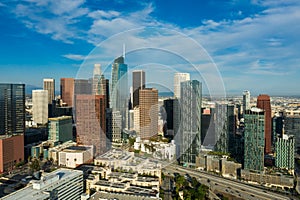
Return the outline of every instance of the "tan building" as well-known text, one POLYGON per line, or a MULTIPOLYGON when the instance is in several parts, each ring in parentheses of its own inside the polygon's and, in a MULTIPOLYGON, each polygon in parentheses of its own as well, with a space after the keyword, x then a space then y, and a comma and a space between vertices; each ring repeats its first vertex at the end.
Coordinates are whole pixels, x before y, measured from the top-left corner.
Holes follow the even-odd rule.
POLYGON ((43 89, 48 91, 48 104, 52 104, 52 100, 56 99, 55 98, 55 80, 51 78, 46 78, 48 79, 43 79, 43 89))
POLYGON ((32 111, 33 121, 37 124, 41 124, 43 125, 48 123, 48 91, 46 90, 32 90, 32 102, 33 106, 32 107, 32 111))
POLYGON ((67 106, 73 107, 74 93, 74 78, 61 78, 60 81, 60 85, 61 97, 63 101, 63 102, 67 104, 67 106))
POLYGON ((140 122, 139 131, 138 131, 141 138, 142 139, 148 139, 152 137, 153 136, 157 135, 158 125, 158 90, 153 88, 144 88, 146 89, 141 89, 139 92, 139 113, 140 115, 139 120, 140 122))
POLYGON ((253 183, 253 182, 257 183, 262 184, 269 187, 275 186, 276 187, 280 187, 285 188, 283 187, 293 188, 294 186, 294 177, 290 175, 285 175, 281 173, 265 174, 267 173, 257 173, 256 171, 252 171, 243 169, 241 171, 241 179, 247 182, 253 183))

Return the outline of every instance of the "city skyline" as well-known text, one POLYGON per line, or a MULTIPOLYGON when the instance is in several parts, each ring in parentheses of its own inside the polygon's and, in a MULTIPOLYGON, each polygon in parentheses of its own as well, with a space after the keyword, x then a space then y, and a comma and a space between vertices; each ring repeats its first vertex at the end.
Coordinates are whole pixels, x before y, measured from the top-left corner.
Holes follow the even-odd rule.
MULTIPOLYGON (((183 3, 163 1, 144 1, 139 3, 132 1, 107 1, 95 2, 80 0, 76 1, 55 3, 49 1, 40 2, 34 1, 4 1, 0 3, 1 17, 0 27, 2 31, 0 39, 1 43, 0 51, 2 55, 0 62, 1 74, 1 82, 14 83, 24 83, 28 86, 32 85, 42 89, 43 78, 56 78, 56 88, 58 88, 60 78, 77 77, 85 63, 92 68, 95 63, 99 63, 105 67, 123 53, 122 45, 126 43, 126 62, 129 68, 135 70, 135 66, 144 66, 150 83, 155 83, 155 78, 160 79, 170 72, 186 72, 191 73, 192 79, 197 79, 204 83, 203 93, 205 94, 205 81, 194 76, 187 62, 182 62, 176 57, 181 56, 192 63, 198 65, 201 75, 210 67, 205 62, 211 57, 224 84, 225 91, 228 95, 235 94, 241 95, 243 90, 247 89, 255 96, 262 93, 266 93, 270 95, 300 95, 297 85, 297 78, 300 72, 297 68, 299 61, 299 26, 297 22, 300 17, 298 13, 300 3, 296 1, 230 1, 226 3, 220 3, 215 1, 199 2, 192 1, 183 3), (201 58, 197 60, 197 55, 190 49, 193 45, 182 44, 183 39, 177 40, 178 35, 187 38, 201 46, 201 58), (125 38, 126 42, 117 40, 112 41, 108 38, 121 33, 125 38), (168 51, 169 56, 160 53, 144 50, 148 48, 168 51), (142 57, 135 51, 140 44, 145 44, 142 57), (158 77, 151 76, 147 70, 159 72, 171 68, 165 73, 158 73, 158 77), (91 58, 96 55, 102 55, 94 58, 88 63, 88 54, 91 58), (172 17, 180 10, 180 17, 172 17), (101 50, 93 49, 101 43, 101 50), (106 40, 110 42, 110 48, 105 44, 106 40), (202 52, 208 53, 202 58, 202 52), (151 58, 145 59, 146 54, 151 58), (152 26, 156 29, 147 29, 152 26), (188 57, 183 53, 190 54, 188 57)), ((168 92, 173 84, 173 74, 164 82, 160 83, 168 92)), ((209 80, 215 78, 205 74, 206 85, 210 85, 209 80)))

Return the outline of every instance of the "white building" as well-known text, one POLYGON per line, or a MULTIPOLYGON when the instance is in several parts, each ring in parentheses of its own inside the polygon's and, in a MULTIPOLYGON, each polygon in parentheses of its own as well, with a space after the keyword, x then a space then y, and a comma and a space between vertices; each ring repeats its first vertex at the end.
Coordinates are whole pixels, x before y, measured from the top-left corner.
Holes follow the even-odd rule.
POLYGON ((69 168, 75 168, 83 164, 87 164, 92 162, 93 160, 93 146, 71 146, 59 152, 59 158, 58 162, 59 166, 63 166, 69 168))
POLYGON ((176 98, 180 98, 180 83, 185 81, 189 81, 190 79, 190 74, 188 73, 175 73, 174 78, 174 97, 176 98))
POLYGON ((6 196, 2 197, 3 200, 14 200, 18 199, 27 200, 39 200, 54 199, 69 200, 67 199, 79 200, 81 199, 81 195, 83 192, 83 172, 78 170, 64 169, 59 169, 41 177, 41 180, 34 180, 29 183, 28 186, 6 196))
POLYGON ((244 114, 246 110, 250 110, 251 109, 250 100, 250 91, 246 90, 244 91, 243 92, 243 112, 244 114))
POLYGON ((33 90, 32 93, 32 105, 33 103, 32 109, 33 121, 38 124, 46 124, 48 121, 48 91, 46 90, 33 90))
POLYGON ((140 111, 138 106, 134 108, 134 130, 138 133, 140 133, 140 111))

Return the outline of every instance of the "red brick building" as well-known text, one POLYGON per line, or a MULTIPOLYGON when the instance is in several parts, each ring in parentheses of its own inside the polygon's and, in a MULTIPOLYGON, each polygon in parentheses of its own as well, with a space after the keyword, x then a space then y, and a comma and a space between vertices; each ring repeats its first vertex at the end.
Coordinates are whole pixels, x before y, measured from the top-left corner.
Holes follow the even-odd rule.
POLYGON ((0 136, 0 173, 6 172, 12 170, 18 162, 24 161, 24 136, 22 135, 13 135, 15 136, 7 135, 2 135, 4 136, 0 136))

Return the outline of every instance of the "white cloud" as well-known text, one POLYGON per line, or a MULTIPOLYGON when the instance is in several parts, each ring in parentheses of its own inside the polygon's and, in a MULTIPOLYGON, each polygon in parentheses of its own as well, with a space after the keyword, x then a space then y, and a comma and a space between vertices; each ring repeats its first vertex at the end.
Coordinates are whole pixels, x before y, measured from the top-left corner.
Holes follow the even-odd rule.
POLYGON ((65 54, 67 55, 62 55, 63 57, 73 60, 77 61, 81 61, 84 60, 86 56, 77 54, 65 54))
POLYGON ((42 1, 36 0, 26 0, 18 3, 13 10, 13 12, 19 20, 24 23, 27 28, 32 29, 38 33, 50 35, 52 39, 62 41, 66 43, 73 43, 73 39, 81 39, 81 34, 80 36, 81 30, 76 25, 80 19, 78 18, 85 16, 89 11, 88 9, 83 7, 85 0, 74 0, 58 1, 46 0, 42 1))
MULTIPOLYGON (((233 20, 225 19, 218 21, 210 19, 202 20, 202 25, 196 27, 182 28, 176 25, 158 20, 151 15, 155 9, 152 4, 148 4, 142 10, 126 13, 119 11, 102 9, 91 11, 85 7, 84 0, 80 0, 64 2, 57 1, 53 4, 51 0, 44 1, 30 0, 29 4, 18 4, 15 10, 16 15, 29 28, 43 34, 48 34, 54 39, 70 43, 77 39, 85 40, 97 46, 102 41, 101 47, 106 49, 99 53, 98 60, 103 58, 103 62, 109 62, 112 56, 116 56, 122 53, 121 43, 126 43, 128 50, 134 47, 152 47, 170 50, 175 54, 189 57, 191 61, 197 63, 203 58, 205 51, 199 52, 194 51, 198 44, 186 45, 184 40, 179 40, 178 35, 185 34, 203 46, 216 62, 221 72, 233 72, 239 75, 263 74, 269 76, 289 74, 299 66, 300 60, 300 40, 299 36, 300 24, 299 2, 294 0, 269 0, 265 1, 257 0, 252 2, 263 9, 263 11, 247 17, 242 10, 237 11, 237 16, 245 18, 233 20), (120 33, 126 37, 122 39, 119 38, 109 44, 105 43, 105 39, 120 33), (146 27, 167 28, 175 32, 151 32, 146 27), (77 23, 83 19, 89 21, 91 25, 82 29, 77 23), (258 62, 262 60, 269 64, 258 62), (174 34, 177 30, 181 34, 174 34), (137 31, 128 31, 136 28, 137 31), (48 15, 41 14, 46 12, 48 15)), ((80 60, 81 56, 68 54, 63 57, 80 60)), ((165 57, 161 57, 161 62, 171 62, 165 57)), ((224 75, 224 78, 234 81, 234 78, 224 75)), ((152 56, 159 58, 156 54, 152 56)), ((229 84, 229 88, 234 86, 229 84)))

